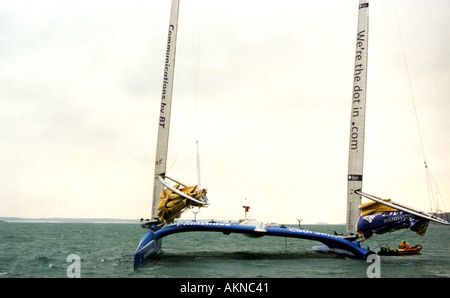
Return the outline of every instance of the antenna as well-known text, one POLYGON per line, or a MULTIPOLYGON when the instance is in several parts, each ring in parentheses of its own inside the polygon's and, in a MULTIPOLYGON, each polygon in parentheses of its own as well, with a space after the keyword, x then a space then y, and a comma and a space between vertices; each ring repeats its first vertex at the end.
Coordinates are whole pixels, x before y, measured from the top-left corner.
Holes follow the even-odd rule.
POLYGON ((244 209, 245 215, 244 219, 245 217, 245 221, 247 218, 247 214, 250 209, 250 206, 245 206, 247 205, 241 207, 245 208, 244 209))
POLYGON ((196 215, 200 212, 200 208, 199 207, 197 212, 191 210, 192 213, 194 213, 194 221, 196 221, 196 215))

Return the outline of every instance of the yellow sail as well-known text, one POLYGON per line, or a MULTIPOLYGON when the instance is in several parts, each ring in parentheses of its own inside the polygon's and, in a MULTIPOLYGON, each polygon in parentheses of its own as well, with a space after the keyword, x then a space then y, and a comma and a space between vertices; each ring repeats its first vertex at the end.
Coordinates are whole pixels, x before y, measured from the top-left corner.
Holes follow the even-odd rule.
MULTIPOLYGON (((205 205, 195 202, 183 197, 169 189, 164 189, 160 195, 160 201, 158 207, 158 217, 161 221, 163 220, 168 223, 172 223, 175 219, 180 217, 182 212, 187 208, 192 207, 204 207, 205 205)), ((195 199, 199 201, 204 201, 205 196, 207 191, 204 189, 197 191, 197 186, 181 187, 178 183, 174 188, 195 199)))
MULTIPOLYGON (((399 211, 395 209, 384 205, 380 203, 371 201, 373 202, 371 202, 365 203, 360 205, 359 208, 361 213, 360 216, 364 216, 373 214, 377 214, 389 212, 392 212, 399 211)), ((385 201, 389 203, 392 203, 390 199, 387 199, 383 201, 385 201)))

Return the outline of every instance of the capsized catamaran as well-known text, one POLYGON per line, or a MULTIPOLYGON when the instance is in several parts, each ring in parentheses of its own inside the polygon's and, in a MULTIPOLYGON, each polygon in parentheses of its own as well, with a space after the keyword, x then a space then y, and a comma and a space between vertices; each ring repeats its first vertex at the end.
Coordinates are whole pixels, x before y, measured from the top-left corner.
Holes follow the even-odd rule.
POLYGON ((419 210, 362 192, 364 156, 365 122, 366 107, 367 73, 369 14, 369 0, 360 0, 359 6, 357 36, 356 41, 355 62, 353 82, 350 129, 348 170, 347 203, 346 237, 355 239, 359 237, 366 239, 370 237, 375 233, 381 234, 401 229, 408 228, 420 235, 424 235, 430 221, 442 224, 449 225, 447 221, 419 210), (369 203, 361 204, 362 197, 370 199, 369 203))
POLYGON ((176 233, 201 231, 220 232, 225 234, 236 233, 246 234, 253 237, 272 236, 298 238, 318 241, 330 248, 336 249, 356 258, 365 259, 373 252, 360 246, 359 242, 351 242, 339 236, 310 231, 304 229, 276 226, 253 225, 246 220, 244 224, 228 223, 219 223, 196 221, 174 223, 175 219, 180 217, 182 212, 192 207, 204 207, 208 205, 205 188, 199 190, 197 186, 190 187, 166 175, 166 168, 168 147, 174 73, 176 43, 178 23, 179 0, 172 0, 171 11, 164 69, 164 75, 158 129, 158 134, 155 164, 154 187, 151 219, 141 221, 141 226, 149 230, 141 240, 135 253, 134 264, 135 269, 147 262, 160 250, 163 237, 176 233), (173 187, 167 180, 171 180, 177 184, 173 187))

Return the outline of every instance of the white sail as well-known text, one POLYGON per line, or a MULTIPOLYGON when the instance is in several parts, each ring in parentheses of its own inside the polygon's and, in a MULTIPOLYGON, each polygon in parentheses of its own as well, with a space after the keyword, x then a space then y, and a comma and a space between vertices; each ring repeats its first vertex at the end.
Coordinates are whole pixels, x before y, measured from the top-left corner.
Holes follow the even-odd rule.
POLYGON ((359 216, 359 206, 361 202, 361 195, 356 193, 355 190, 362 190, 364 149, 365 121, 366 97, 367 65, 368 37, 369 13, 368 8, 369 4, 368 0, 360 0, 359 4, 358 23, 356 40, 355 63, 353 81, 350 128, 349 147, 348 174, 347 199, 347 207, 346 234, 356 234, 356 226, 359 216))
POLYGON ((163 185, 158 177, 164 178, 166 173, 167 157, 169 135, 170 119, 172 99, 174 72, 175 63, 176 43, 178 27, 178 22, 179 0, 172 0, 171 12, 168 33, 164 70, 164 74, 160 110, 158 136, 155 162, 154 185, 152 208, 152 218, 156 218, 158 212, 157 208, 160 200, 160 194, 163 189, 163 185))

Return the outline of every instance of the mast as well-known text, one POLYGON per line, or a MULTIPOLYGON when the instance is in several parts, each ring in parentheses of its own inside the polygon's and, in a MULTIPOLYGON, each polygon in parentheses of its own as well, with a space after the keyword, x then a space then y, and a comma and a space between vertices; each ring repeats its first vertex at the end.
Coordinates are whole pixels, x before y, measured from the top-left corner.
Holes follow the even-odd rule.
POLYGON ((162 91, 158 129, 158 135, 155 161, 154 186, 151 218, 157 218, 158 209, 157 209, 160 199, 160 194, 163 190, 163 185, 158 177, 165 178, 166 172, 169 135, 170 119, 172 99, 175 60, 177 32, 178 28, 178 22, 179 0, 172 0, 171 12, 169 25, 166 51, 164 67, 164 76, 163 80, 162 91))
POLYGON ((347 197, 347 208, 346 231, 347 235, 356 234, 356 225, 360 214, 359 210, 359 206, 361 202, 361 195, 354 192, 362 189, 364 149, 365 125, 367 66, 368 36, 369 16, 369 0, 360 0, 359 3, 358 23, 356 40, 355 61, 352 95, 349 147, 348 174, 347 197))

